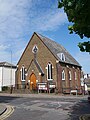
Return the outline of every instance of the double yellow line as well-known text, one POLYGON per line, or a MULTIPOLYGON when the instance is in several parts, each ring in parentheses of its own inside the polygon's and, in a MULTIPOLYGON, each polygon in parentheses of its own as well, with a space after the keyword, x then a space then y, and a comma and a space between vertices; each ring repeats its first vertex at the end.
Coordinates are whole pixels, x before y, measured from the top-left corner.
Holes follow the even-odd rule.
POLYGON ((14 107, 9 105, 6 105, 6 109, 7 108, 5 112, 0 116, 0 120, 4 120, 11 115, 14 111, 14 107))
POLYGON ((90 120, 90 114, 84 114, 86 115, 81 115, 79 118, 79 120, 90 120))

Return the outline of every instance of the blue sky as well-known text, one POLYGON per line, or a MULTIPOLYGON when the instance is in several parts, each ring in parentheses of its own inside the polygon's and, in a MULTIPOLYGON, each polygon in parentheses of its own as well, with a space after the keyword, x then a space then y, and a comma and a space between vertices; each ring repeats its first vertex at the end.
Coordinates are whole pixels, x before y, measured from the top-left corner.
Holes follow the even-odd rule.
POLYGON ((33 33, 33 32, 37 32, 52 39, 53 40, 64 46, 67 50, 82 66, 85 73, 90 73, 90 55, 87 53, 80 52, 79 48, 77 46, 78 42, 89 41, 90 39, 86 38, 85 37, 82 41, 79 37, 79 36, 74 34, 70 35, 68 30, 67 28, 70 24, 67 19, 67 17, 63 10, 57 8, 57 1, 59 0, 0 0, 0 62, 4 61, 11 62, 11 50, 12 52, 12 63, 16 65, 22 53, 30 39, 33 33))

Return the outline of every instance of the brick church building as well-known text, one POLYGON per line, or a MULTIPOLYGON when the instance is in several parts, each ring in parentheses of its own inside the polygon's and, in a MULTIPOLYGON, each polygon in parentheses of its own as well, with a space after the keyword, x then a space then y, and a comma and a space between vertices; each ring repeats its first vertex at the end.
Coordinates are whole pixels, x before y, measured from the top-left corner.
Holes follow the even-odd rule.
POLYGON ((51 92, 51 91, 55 92, 56 89, 59 93, 70 93, 71 90, 75 90, 76 88, 80 93, 81 88, 81 84, 80 80, 81 76, 81 67, 79 63, 72 57, 64 47, 54 41, 50 40, 50 39, 39 34, 34 32, 32 36, 21 57, 17 64, 16 79, 16 87, 18 88, 22 88, 29 89, 30 91, 34 89, 34 90, 37 89, 42 92, 43 91, 51 92))

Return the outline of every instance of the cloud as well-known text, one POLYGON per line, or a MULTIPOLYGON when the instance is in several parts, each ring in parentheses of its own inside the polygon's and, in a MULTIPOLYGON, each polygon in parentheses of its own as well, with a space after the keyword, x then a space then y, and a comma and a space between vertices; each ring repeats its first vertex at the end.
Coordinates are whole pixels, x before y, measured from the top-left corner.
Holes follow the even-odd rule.
POLYGON ((62 24, 66 23, 66 15, 62 12, 57 11, 55 12, 55 11, 50 14, 44 14, 44 16, 37 18, 37 21, 33 21, 36 23, 34 23, 36 26, 37 30, 42 31, 50 31, 55 30, 59 27, 61 26, 59 25, 64 25, 62 24), (38 23, 38 24, 37 25, 37 23, 38 23))
POLYGON ((51 2, 53 1, 39 0, 0 0, 0 57, 0 61, 9 60, 10 52, 12 49, 14 56, 15 54, 15 58, 14 60, 16 64, 17 62, 17 60, 20 56, 22 52, 19 53, 20 50, 21 52, 23 48, 24 49, 28 40, 30 39, 30 37, 34 31, 41 32, 48 31, 52 31, 58 29, 58 27, 59 27, 65 23, 67 23, 67 19, 65 13, 58 9, 57 6, 57 2, 55 1, 51 2))
POLYGON ((81 64, 82 68, 85 73, 90 73, 90 63, 89 65, 90 61, 90 54, 88 53, 83 52, 79 52, 78 54, 77 52, 76 58, 79 62, 81 64))
POLYGON ((52 7, 50 7, 50 3, 45 1, 43 2, 40 0, 36 0, 36 2, 32 0, 24 0, 26 1, 20 0, 14 0, 16 1, 8 0, 7 1, 3 0, 3 1, 1 0, 0 3, 1 3, 0 6, 0 33, 4 35, 5 36, 1 36, 0 34, 0 38, 4 38, 6 42, 6 37, 10 39, 22 37, 29 34, 31 32, 36 30, 37 31, 44 31, 57 29, 60 25, 64 24, 67 21, 65 13, 64 13, 58 9, 57 9, 53 6, 55 6, 53 3, 52 7), (44 7, 41 7, 42 6, 44 7))
POLYGON ((28 21, 29 21, 28 27, 29 25, 30 30, 34 30, 42 32, 40 31, 50 31, 58 29, 58 27, 61 27, 59 26, 64 24, 67 23, 67 18, 65 13, 64 13, 62 9, 61 10, 57 8, 58 3, 56 2, 49 2, 51 1, 46 2, 46 0, 42 1, 43 0, 38 0, 38 2, 34 3, 36 5, 32 5, 32 8, 30 8, 30 12, 28 21), (37 5, 37 9, 36 7, 37 5))
POLYGON ((11 46, 9 45, 5 45, 1 44, 0 47, 0 51, 2 51, 7 49, 11 46))
MULTIPOLYGON (((1 5, 0 3, 0 34, 1 32, 0 39, 2 36, 3 40, 7 41, 6 40, 7 37, 7 39, 10 38, 8 39, 16 38, 20 36, 23 36, 24 30, 23 30, 25 27, 27 23, 27 19, 28 17, 26 13, 26 12, 28 9, 28 0, 22 1, 24 0, 16 0, 14 1, 10 0, 6 0, 8 1, 2 0, 4 1, 0 1, 1 5)), ((30 5, 31 4, 31 0, 29 0, 30 5)))

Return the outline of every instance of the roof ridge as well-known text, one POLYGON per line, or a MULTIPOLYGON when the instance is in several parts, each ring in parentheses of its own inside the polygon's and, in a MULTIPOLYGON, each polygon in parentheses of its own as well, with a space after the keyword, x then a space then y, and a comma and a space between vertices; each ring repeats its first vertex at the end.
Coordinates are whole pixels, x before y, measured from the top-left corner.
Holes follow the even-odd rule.
POLYGON ((51 52, 52 50, 52 54, 53 52, 55 56, 58 60, 59 58, 59 61, 64 62, 75 65, 80 66, 81 66, 73 56, 60 44, 53 40, 47 37, 35 32, 42 40, 46 46, 50 49, 51 52), (56 55, 59 53, 64 53, 67 59, 66 61, 61 61, 61 59, 56 55))
POLYGON ((38 36, 39 34, 39 38, 40 36, 49 40, 53 42, 59 46, 61 46, 65 51, 69 53, 66 49, 67 48, 62 47, 64 46, 60 44, 52 39, 45 36, 36 32, 35 32, 38 36))
POLYGON ((15 66, 15 65, 5 61, 6 62, 0 62, 0 65, 6 65, 11 66, 15 66))

